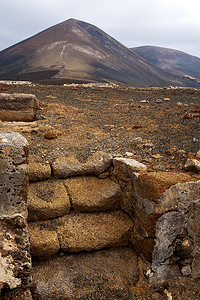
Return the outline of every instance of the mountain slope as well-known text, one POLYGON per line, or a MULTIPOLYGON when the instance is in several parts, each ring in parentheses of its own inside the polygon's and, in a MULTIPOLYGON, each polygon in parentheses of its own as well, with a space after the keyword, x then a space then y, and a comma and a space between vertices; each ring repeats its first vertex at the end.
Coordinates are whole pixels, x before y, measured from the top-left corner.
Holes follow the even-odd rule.
POLYGON ((158 68, 149 63, 98 28, 90 24, 73 19, 71 19, 49 28, 34 36, 15 45, 0 52, 0 79, 47 80, 49 79, 69 81, 112 81, 126 83, 134 85, 168 85, 172 83, 173 78, 158 68))
POLYGON ((168 72, 173 75, 183 76, 195 78, 200 81, 200 58, 188 54, 180 51, 166 48, 151 46, 141 46, 143 47, 139 47, 131 48, 133 51, 142 57, 146 60, 160 68, 168 72))

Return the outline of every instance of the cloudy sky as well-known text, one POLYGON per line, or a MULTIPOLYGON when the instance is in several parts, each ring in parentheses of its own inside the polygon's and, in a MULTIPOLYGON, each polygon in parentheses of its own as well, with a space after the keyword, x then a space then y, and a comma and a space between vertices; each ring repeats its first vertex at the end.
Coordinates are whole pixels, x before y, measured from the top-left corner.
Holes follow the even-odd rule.
POLYGON ((133 47, 145 45, 151 45, 165 47, 180 50, 196 56, 200 57, 200 0, 99 0, 33 0, 0 0, 0 51, 39 32, 51 26, 71 18, 79 19, 97 26, 128 47, 133 47))

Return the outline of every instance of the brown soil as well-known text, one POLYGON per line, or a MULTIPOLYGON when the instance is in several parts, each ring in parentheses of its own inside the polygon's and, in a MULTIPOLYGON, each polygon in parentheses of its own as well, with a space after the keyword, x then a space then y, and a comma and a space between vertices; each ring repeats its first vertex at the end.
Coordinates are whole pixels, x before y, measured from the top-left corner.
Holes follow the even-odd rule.
MULTIPOLYGON (((30 144, 30 158, 36 161, 51 162, 60 155, 67 155, 76 154, 78 159, 83 161, 92 153, 98 150, 109 152, 115 156, 127 156, 126 152, 131 152, 133 158, 145 163, 150 170, 175 171, 184 171, 184 165, 187 158, 194 158, 200 147, 200 128, 199 124, 200 98, 200 89, 135 88, 92 88, 37 85, 32 87, 24 86, 0 86, 9 93, 32 93, 38 97, 42 109, 37 112, 38 120, 31 123, 19 122, 0 122, 1 130, 10 130, 19 132, 26 137, 30 144), (148 100, 148 103, 141 103, 140 100, 148 100), (138 142, 137 137, 142 138, 142 142, 138 142)), ((171 294, 173 299, 200 299, 199 282, 188 278, 184 281, 170 282, 155 288, 148 288, 143 281, 144 286, 135 288, 133 292, 137 297, 132 299, 170 299, 163 290, 168 290, 171 294)), ((193 177, 200 179, 200 174, 192 174, 193 177)))
POLYGON ((112 154, 126 156, 126 152, 133 152, 133 158, 145 163, 148 167, 157 170, 183 169, 184 164, 188 156, 193 158, 200 147, 200 128, 199 124, 200 96, 200 89, 183 89, 133 88, 89 88, 36 85, 35 87, 21 86, 9 86, 7 92, 11 93, 15 92, 32 93, 38 97, 42 108, 38 113, 38 120, 31 123, 1 123, 2 129, 14 130, 22 133, 30 143, 30 154, 38 156, 44 161, 51 161, 62 154, 68 155, 75 154, 81 159, 86 159, 88 155, 97 150, 103 150, 112 154), (134 140, 139 136, 144 140, 140 143, 134 140), (148 100, 150 103, 141 103, 140 100, 148 100), (192 113, 190 119, 186 113, 192 113), (166 97, 170 100, 162 100, 166 97), (156 102, 159 98, 162 102, 156 102), (177 105, 179 101, 183 105, 177 105), (48 136, 53 137, 48 140, 48 136))

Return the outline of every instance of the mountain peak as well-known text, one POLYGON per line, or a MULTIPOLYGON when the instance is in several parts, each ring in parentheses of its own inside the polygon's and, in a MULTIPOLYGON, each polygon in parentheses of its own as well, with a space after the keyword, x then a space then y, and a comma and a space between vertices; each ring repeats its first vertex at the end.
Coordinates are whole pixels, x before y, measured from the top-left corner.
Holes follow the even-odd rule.
POLYGON ((137 86, 158 85, 172 85, 173 77, 154 66, 117 41, 97 27, 85 22, 71 18, 41 32, 30 38, 0 52, 0 79, 19 79, 24 80, 72 82, 81 81, 85 82, 100 81, 115 82, 137 86))

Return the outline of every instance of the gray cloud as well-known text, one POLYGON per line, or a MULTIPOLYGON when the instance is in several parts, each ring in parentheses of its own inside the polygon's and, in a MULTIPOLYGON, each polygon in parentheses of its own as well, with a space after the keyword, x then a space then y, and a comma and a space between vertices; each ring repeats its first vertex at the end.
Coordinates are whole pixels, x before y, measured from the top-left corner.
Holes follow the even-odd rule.
POLYGON ((184 0, 123 0, 104 0, 96 2, 93 0, 37 0, 33 1, 21 0, 8 0, 0 2, 0 51, 47 28, 70 18, 76 18, 94 24, 128 47, 132 47, 146 45, 154 45, 176 49, 195 55, 200 57, 200 43, 199 39, 200 27, 200 19, 198 14, 200 6, 199 0, 192 0, 188 1, 184 0))

